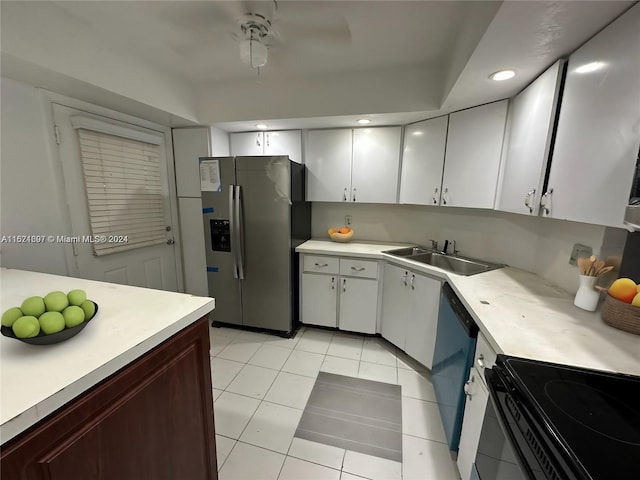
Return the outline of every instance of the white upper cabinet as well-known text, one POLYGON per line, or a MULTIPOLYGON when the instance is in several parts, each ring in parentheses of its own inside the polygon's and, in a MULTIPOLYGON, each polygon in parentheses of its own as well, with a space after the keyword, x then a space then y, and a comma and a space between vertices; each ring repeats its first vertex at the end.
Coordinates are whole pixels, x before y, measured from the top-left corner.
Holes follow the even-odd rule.
POLYGON ((354 129, 353 138, 353 150, 351 196, 351 202, 368 203, 397 203, 397 197, 402 127, 381 127, 373 128, 354 129))
POLYGON ((230 133, 230 147, 231 155, 236 156, 250 156, 263 155, 263 144, 264 140, 263 136, 263 132, 247 132, 243 133, 230 133))
POLYGON ((305 162, 307 169, 307 201, 378 203, 396 203, 397 195, 401 137, 401 127, 381 127, 360 129, 310 130, 307 136, 305 162))
POLYGON ((542 193, 550 151, 565 61, 561 60, 557 62, 511 101, 509 109, 509 133, 499 199, 497 209, 504 211, 525 214, 538 215, 540 198, 542 193))
POLYGON ((236 156, 287 155, 293 162, 302 163, 301 135, 301 130, 291 130, 289 131, 279 131, 232 133, 230 135, 230 144, 231 155, 236 156))
POLYGON ((450 114, 442 189, 441 205, 448 206, 478 208, 494 208, 496 192, 502 149, 508 101, 504 100, 450 114))
POLYGON ((307 136, 305 162, 307 170, 307 201, 340 202, 350 200, 352 143, 352 129, 338 129, 336 130, 317 130, 309 131, 307 136))
POLYGON ((629 198, 640 139, 640 57, 638 48, 640 44, 640 5, 636 5, 595 36, 570 56, 569 60, 552 161, 545 206, 541 212, 554 218, 619 227, 623 226, 624 212, 629 198))
POLYGON ((448 115, 408 125, 405 129, 404 144, 400 189, 399 204, 440 205, 441 187, 448 122, 448 115))
POLYGON ((287 155, 293 161, 297 163, 302 163, 301 132, 298 130, 291 130, 287 131, 268 131, 263 133, 264 145, 264 155, 269 155, 273 156, 282 155, 287 155))

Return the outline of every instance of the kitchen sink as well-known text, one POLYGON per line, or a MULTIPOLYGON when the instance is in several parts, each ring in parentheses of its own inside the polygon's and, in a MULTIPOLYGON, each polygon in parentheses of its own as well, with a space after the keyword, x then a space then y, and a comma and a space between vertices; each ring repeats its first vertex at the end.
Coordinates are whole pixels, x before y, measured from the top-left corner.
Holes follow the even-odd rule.
POLYGON ((383 252, 394 256, 436 267, 456 274, 468 276, 501 268, 504 266, 475 259, 457 256, 447 255, 421 247, 409 247, 387 251, 383 252))
POLYGON ((433 251, 422 247, 407 247, 405 248, 401 248, 392 250, 388 250, 383 252, 391 255, 404 258, 421 254, 425 254, 433 251))

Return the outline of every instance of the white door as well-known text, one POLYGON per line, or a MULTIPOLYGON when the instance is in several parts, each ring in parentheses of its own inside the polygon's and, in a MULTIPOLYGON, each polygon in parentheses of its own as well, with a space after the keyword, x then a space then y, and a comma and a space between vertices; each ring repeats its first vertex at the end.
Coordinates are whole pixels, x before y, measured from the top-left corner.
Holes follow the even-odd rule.
POLYGON ((232 156, 249 156, 264 155, 264 143, 263 132, 248 132, 244 133, 230 133, 230 151, 232 156))
POLYGON ((474 368, 471 368, 469 379, 465 387, 466 398, 457 461, 458 468, 462 478, 469 479, 471 474, 472 466, 475 461, 489 394, 478 373, 474 368))
POLYGON ((523 214, 538 215, 539 203, 552 141, 553 130, 560 91, 564 61, 558 61, 512 100, 509 110, 509 139, 505 146, 506 150, 504 170, 500 192, 500 198, 497 206, 500 210, 523 214))
MULTIPOLYGON (((135 126, 97 115, 56 104, 53 104, 54 121, 59 133, 59 145, 58 149, 66 187, 66 193, 73 232, 69 232, 70 237, 91 236, 90 216, 77 131, 72 124, 72 117, 85 119, 88 124, 95 124, 96 129, 105 127, 112 132, 117 132, 119 136, 124 137, 129 133, 152 137, 161 141, 159 152, 161 168, 160 182, 166 232, 166 242, 98 256, 94 255, 93 244, 87 241, 79 241, 72 244, 79 277, 96 280, 173 291, 178 291, 176 247, 173 243, 173 234, 174 223, 172 219, 167 162, 164 141, 164 133, 135 126)), ((107 207, 109 211, 116 210, 112 204, 107 207)), ((123 239, 114 239, 119 243, 127 244, 123 239)), ((128 210, 131 204, 126 204, 124 210, 128 210)))
POLYGON ((377 305, 378 281, 369 279, 340 277, 340 297, 339 328, 342 330, 355 332, 372 334, 376 333, 377 305))
POLYGON ((401 127, 383 127, 379 128, 364 128, 354 129, 353 140, 353 156, 351 201, 362 203, 397 203, 401 141, 401 127))
POLYGON ((640 4, 637 4, 572 54, 569 59, 548 185, 553 191, 547 204, 550 217, 622 228, 625 210, 629 200, 640 140, 640 63, 638 53, 638 33, 640 29, 640 4))
POLYGON ((307 177, 307 201, 341 202, 350 200, 351 178, 352 141, 352 129, 338 129, 336 130, 313 130, 308 132, 306 147, 305 161, 307 177))
POLYGON ((276 131, 264 132, 264 154, 270 156, 286 155, 293 161, 297 163, 302 163, 301 138, 301 130, 291 130, 289 131, 276 131))
POLYGON ((407 289, 409 272, 406 269, 385 263, 384 268, 381 330, 382 336, 400 349, 405 350, 407 303, 407 289))
POLYGON ((504 100, 450 114, 442 189, 443 188, 441 205, 448 206, 476 208, 494 208, 497 182, 501 158, 508 101, 504 100))
POLYGON ((409 271, 409 295, 407 319, 405 350, 407 354, 431 370, 434 355, 441 286, 440 281, 409 271))
POLYGON ((399 203, 404 204, 439 205, 440 199, 448 121, 448 115, 408 125, 405 130, 399 203))
POLYGON ((324 275, 303 273, 302 276, 302 297, 301 301, 302 317, 302 322, 306 324, 333 327, 337 327, 337 299, 338 275, 324 275))

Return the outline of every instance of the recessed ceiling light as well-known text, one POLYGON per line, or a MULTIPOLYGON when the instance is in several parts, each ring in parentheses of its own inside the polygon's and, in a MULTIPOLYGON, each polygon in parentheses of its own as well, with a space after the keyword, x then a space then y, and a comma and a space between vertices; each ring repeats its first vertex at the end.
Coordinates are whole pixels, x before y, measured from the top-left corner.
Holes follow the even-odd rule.
POLYGON ((415 131, 411 133, 415 136, 420 136, 424 135, 424 132, 422 131, 415 131))
POLYGON ((265 124, 256 124, 255 127, 259 129, 266 129, 269 127, 265 124))
POLYGON ((365 118, 357 120, 357 123, 362 124, 368 124, 372 121, 368 119, 363 119, 365 118))
POLYGON ((604 67, 605 64, 602 62, 591 62, 576 68, 575 71, 577 73, 589 73, 600 69, 604 67))
POLYGON ((499 71, 495 72, 488 77, 491 79, 497 81, 502 81, 510 79, 514 77, 515 75, 515 71, 511 70, 501 70, 503 71, 499 71))

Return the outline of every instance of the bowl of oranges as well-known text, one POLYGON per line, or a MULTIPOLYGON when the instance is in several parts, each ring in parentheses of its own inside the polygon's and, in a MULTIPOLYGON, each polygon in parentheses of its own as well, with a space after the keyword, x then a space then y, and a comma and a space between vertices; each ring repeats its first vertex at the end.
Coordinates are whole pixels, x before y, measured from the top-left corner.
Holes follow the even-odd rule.
POLYGON ((619 278, 609 287, 602 310, 602 319, 609 325, 628 332, 640 335, 640 285, 638 285, 632 280, 628 278, 619 278))
POLYGON ((342 227, 340 228, 332 228, 327 231, 332 241, 339 242, 348 242, 353 238, 354 230, 348 227, 342 227))

